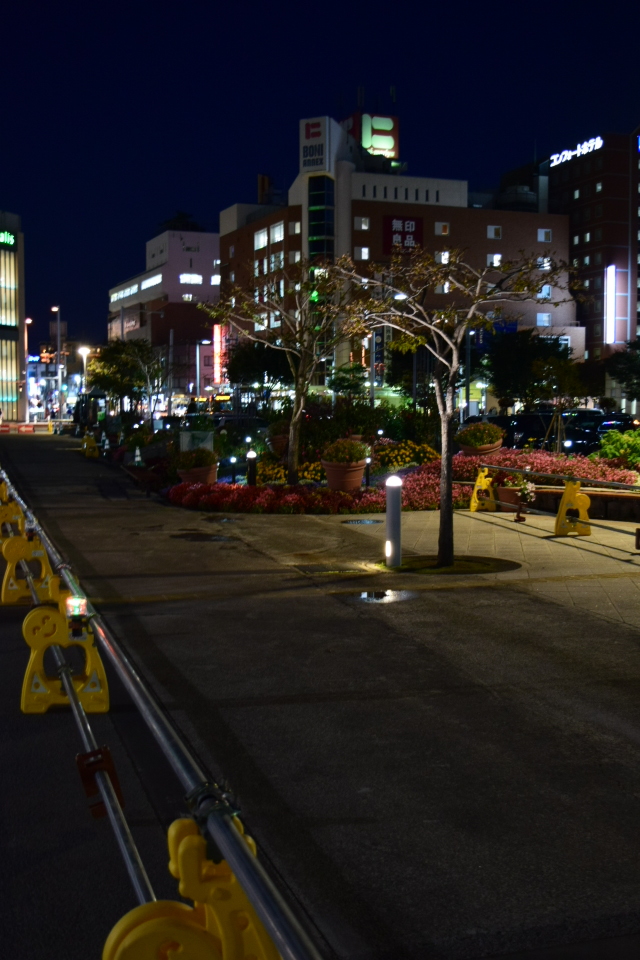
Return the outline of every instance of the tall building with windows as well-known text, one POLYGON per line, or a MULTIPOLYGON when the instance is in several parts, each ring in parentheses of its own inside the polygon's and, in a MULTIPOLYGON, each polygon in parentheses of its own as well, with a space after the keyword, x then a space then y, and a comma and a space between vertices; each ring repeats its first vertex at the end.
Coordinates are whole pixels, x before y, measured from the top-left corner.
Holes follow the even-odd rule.
MULTIPOLYGON (((340 124, 327 116, 303 120, 299 124, 299 173, 288 192, 288 201, 277 204, 236 204, 220 213, 221 272, 223 284, 257 285, 260 297, 260 281, 285 283, 278 275, 286 265, 303 258, 333 259, 347 253, 357 261, 389 262, 394 246, 399 244, 406 250, 419 246, 443 258, 451 248, 467 249, 470 262, 479 265, 499 265, 503 259, 518 258, 521 251, 539 256, 542 271, 550 254, 565 260, 569 256, 568 216, 531 209, 490 209, 470 205, 466 181, 410 176, 399 158, 398 118, 357 114, 340 124)), ((584 332, 576 323, 574 302, 553 306, 554 292, 544 286, 539 303, 518 305, 518 326, 540 328, 541 334, 564 336, 578 359, 584 355, 584 332)), ((384 338, 392 337, 389 329, 376 344, 376 364, 384 364, 384 338)), ((349 359, 348 344, 334 358, 338 366, 349 359)), ((433 307, 441 305, 447 290, 432 293, 433 307)))
POLYGON ((24 244, 20 216, 0 210, 0 405, 4 419, 14 421, 26 418, 27 401, 26 384, 24 272, 24 244))
POLYGON ((577 307, 578 322, 585 328, 587 355, 592 359, 600 359, 636 337, 639 320, 638 308, 640 215, 640 139, 634 135, 609 134, 593 137, 553 155, 541 165, 540 173, 549 179, 549 210, 570 217, 570 257, 584 283, 587 299, 577 307))

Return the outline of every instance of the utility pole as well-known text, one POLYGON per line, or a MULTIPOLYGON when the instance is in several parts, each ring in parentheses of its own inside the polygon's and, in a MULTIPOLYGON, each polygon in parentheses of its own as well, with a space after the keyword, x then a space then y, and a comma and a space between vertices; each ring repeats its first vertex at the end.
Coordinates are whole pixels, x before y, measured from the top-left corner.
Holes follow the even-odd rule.
POLYGON ((174 330, 170 328, 169 335, 168 378, 168 405, 167 409, 169 418, 172 414, 172 402, 173 380, 174 345, 174 330))
POLYGON ((57 330, 57 339, 56 362, 58 397, 58 419, 62 421, 63 415, 62 373, 61 356, 61 313, 60 306, 55 306, 50 309, 56 314, 57 330))
POLYGON ((465 378, 465 420, 470 414, 470 377, 471 355, 471 332, 467 327, 466 334, 466 341, 465 378))
POLYGON ((370 405, 373 410, 375 406, 375 330, 372 330, 370 337, 370 405))

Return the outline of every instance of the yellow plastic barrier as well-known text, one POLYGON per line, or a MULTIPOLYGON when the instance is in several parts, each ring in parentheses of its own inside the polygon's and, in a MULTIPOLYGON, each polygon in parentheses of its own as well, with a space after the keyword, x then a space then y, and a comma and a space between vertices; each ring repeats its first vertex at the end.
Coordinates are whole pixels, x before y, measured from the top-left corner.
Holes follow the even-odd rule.
POLYGON ((86 458, 99 458, 99 448, 96 442, 95 437, 91 434, 87 434, 83 439, 81 449, 86 458))
MULTIPOLYGON (((225 860, 216 865, 206 857, 206 843, 193 819, 180 819, 171 824, 168 833, 170 859, 169 870, 179 882, 179 893, 194 902, 193 908, 171 901, 162 901, 136 908, 124 916, 111 931, 104 948, 102 960, 154 960, 163 954, 153 953, 159 943, 173 941, 176 945, 175 956, 183 960, 209 960, 214 957, 223 960, 280 960, 280 956, 237 880, 225 860)), ((242 823, 237 819, 233 821, 255 857, 256 847, 252 838, 245 836, 242 823)))
POLYGON ((0 484, 0 503, 5 504, 9 502, 10 498, 9 490, 5 481, 1 481, 0 484))
MULTIPOLYGON (((19 505, 14 501, 9 500, 5 503, 4 499, 0 505, 0 544, 3 544, 5 540, 9 539, 11 535, 5 532, 4 524, 13 525, 17 525, 20 534, 24 534, 25 526, 25 517, 19 505)), ((2 487, 5 484, 0 484, 0 500, 2 497, 2 487)))
POLYGON ((55 643, 64 649, 76 644, 85 653, 85 663, 82 673, 73 676, 73 683, 79 699, 87 713, 103 713, 109 710, 109 693, 105 670, 94 642, 94 637, 87 621, 83 622, 77 636, 72 635, 68 620, 56 607, 45 605, 36 607, 27 614, 23 624, 23 636, 31 651, 23 683, 21 699, 21 709, 24 714, 44 713, 53 705, 69 705, 60 678, 47 676, 44 666, 44 656, 47 649, 55 643))
POLYGON ((481 468, 478 472, 470 503, 470 511, 475 512, 484 510, 491 511, 496 511, 497 507, 497 502, 493 485, 493 480, 488 476, 489 468, 481 468))
POLYGON ((19 603, 24 600, 31 601, 32 597, 27 580, 18 578, 17 567, 22 562, 38 561, 40 567, 39 575, 33 575, 33 584, 39 600, 43 602, 54 599, 57 603, 60 579, 54 576, 46 550, 39 538, 35 536, 30 539, 23 537, 14 536, 4 540, 2 547, 2 555, 7 563, 0 593, 0 602, 4 605, 19 603))
POLYGON ((580 481, 566 481, 563 495, 561 499, 555 524, 555 536, 587 536, 591 535, 588 510, 590 505, 590 498, 585 494, 580 492, 580 481), (578 511, 578 517, 567 516, 567 510, 574 510, 578 511))

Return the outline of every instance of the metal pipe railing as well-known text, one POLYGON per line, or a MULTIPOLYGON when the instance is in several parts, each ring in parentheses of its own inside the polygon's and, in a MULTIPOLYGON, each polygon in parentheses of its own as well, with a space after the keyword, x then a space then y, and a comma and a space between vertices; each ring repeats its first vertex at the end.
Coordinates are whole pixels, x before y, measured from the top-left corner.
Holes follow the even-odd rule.
POLYGON ((0 470, 0 477, 33 526, 45 547, 54 569, 73 593, 87 599, 87 608, 92 617, 92 628, 101 647, 128 692, 184 789, 202 831, 206 833, 234 873, 273 941, 283 960, 321 960, 321 956, 307 931, 261 863, 255 858, 233 822, 234 812, 228 797, 207 772, 183 736, 86 596, 75 576, 17 490, 4 470, 0 470))
POLYGON ((568 481, 591 485, 600 485, 608 487, 620 488, 628 490, 640 490, 640 485, 633 485, 610 481, 597 480, 578 477, 544 473, 533 471, 526 469, 494 464, 480 463, 479 468, 486 468, 505 473, 518 473, 527 476, 537 476, 549 479, 568 481))

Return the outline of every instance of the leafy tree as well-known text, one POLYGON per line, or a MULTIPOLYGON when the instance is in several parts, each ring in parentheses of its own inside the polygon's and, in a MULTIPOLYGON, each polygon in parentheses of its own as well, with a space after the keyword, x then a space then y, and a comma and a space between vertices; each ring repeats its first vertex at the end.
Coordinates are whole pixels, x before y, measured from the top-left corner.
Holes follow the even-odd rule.
POLYGON ((452 426, 455 410, 455 395, 465 336, 469 329, 491 328, 501 311, 529 301, 540 303, 543 286, 549 285, 552 291, 566 290, 567 266, 546 257, 543 270, 537 256, 523 256, 517 260, 505 261, 499 266, 475 266, 466 262, 463 250, 449 250, 446 263, 437 262, 433 255, 419 248, 407 255, 397 249, 384 273, 375 265, 368 273, 360 272, 348 256, 337 262, 344 280, 351 284, 352 295, 347 307, 349 332, 361 334, 388 323, 400 333, 400 342, 411 348, 416 342, 425 345, 434 358, 434 385, 441 426, 440 524, 437 562, 439 566, 451 566, 454 560, 452 481, 452 426), (433 306, 440 300, 443 306, 433 306))
POLYGON ((501 408, 512 406, 518 400, 529 411, 537 401, 548 400, 558 395, 575 397, 581 395, 581 385, 576 365, 570 360, 570 349, 556 337, 542 337, 533 328, 514 332, 497 332, 491 337, 489 350, 485 359, 485 365, 493 392, 497 396, 501 408))
POLYGON ((626 398, 630 400, 640 400, 640 339, 636 339, 627 343, 627 350, 616 351, 605 360, 605 368, 607 373, 621 386, 626 398))
POLYGON ((352 362, 335 369, 327 383, 328 387, 337 394, 353 398, 353 397, 360 396, 364 393, 364 386, 367 372, 360 362, 352 362))
POLYGON ((289 365, 294 389, 294 397, 291 415, 288 452, 288 483, 297 484, 300 445, 300 432, 305 403, 313 377, 325 369, 325 363, 332 358, 336 346, 347 338, 343 328, 343 314, 348 295, 342 278, 333 265, 302 260, 277 273, 253 278, 250 287, 233 287, 218 305, 201 304, 201 308, 217 323, 226 323, 240 335, 282 353, 289 365))
POLYGON ((148 401, 148 415, 151 420, 154 410, 151 399, 163 390, 169 373, 147 339, 126 341, 114 340, 102 349, 99 357, 89 363, 87 374, 87 379, 90 386, 95 386, 117 401, 122 412, 124 398, 128 397, 134 408, 146 397, 148 401))
POLYGON ((259 383, 261 387, 265 385, 269 393, 278 384, 289 386, 293 384, 293 376, 285 354, 280 351, 270 350, 265 343, 256 341, 242 336, 230 350, 227 368, 227 374, 231 383, 245 385, 259 383))

